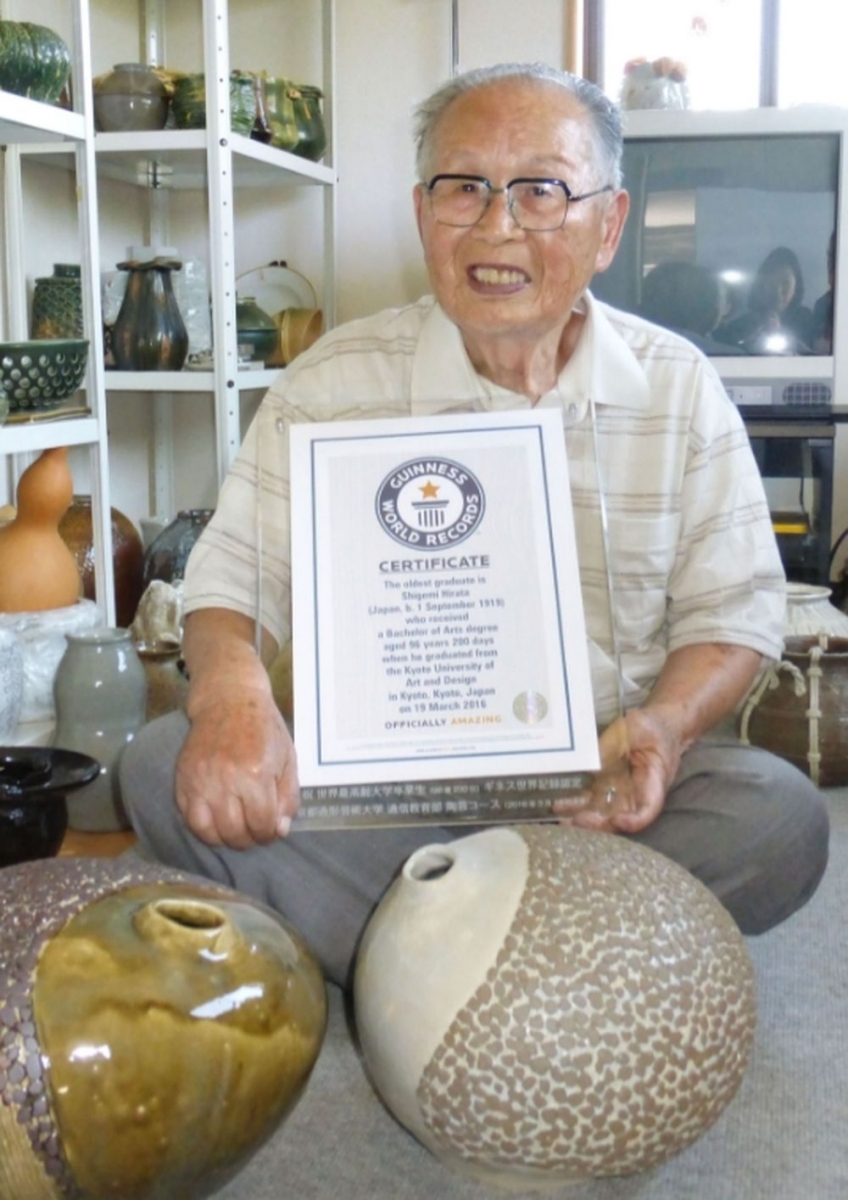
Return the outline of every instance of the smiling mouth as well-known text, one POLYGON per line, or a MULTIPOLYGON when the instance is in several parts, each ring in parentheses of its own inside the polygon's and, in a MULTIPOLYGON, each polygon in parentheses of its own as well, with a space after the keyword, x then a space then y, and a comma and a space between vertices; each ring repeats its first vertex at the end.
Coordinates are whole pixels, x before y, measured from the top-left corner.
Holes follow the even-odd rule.
POLYGON ((523 285, 529 281, 528 277, 524 271, 506 267, 502 268, 486 266, 469 267, 469 275, 472 281, 484 286, 493 287, 514 287, 523 285))

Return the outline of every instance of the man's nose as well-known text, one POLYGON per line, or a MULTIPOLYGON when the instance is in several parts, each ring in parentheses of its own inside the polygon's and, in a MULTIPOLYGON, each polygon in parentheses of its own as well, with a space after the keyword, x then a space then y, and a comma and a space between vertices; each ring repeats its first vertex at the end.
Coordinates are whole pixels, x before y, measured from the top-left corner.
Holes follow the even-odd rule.
POLYGON ((477 228, 486 233, 493 232, 499 236, 506 232, 520 232, 520 228, 513 215, 510 205, 507 189, 492 189, 486 209, 477 224, 477 228))

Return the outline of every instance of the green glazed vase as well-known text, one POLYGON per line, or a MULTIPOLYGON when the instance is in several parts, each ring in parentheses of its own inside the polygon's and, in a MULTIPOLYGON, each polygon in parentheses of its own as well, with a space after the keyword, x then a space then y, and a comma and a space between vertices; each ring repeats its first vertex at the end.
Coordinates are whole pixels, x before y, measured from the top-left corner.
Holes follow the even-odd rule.
MULTIPOLYGON (((172 109, 177 126, 184 129, 204 129, 206 125, 206 101, 205 78, 203 72, 183 75, 176 80, 172 104, 172 109)), ((234 133, 250 136, 257 117, 256 79, 250 72, 231 71, 229 86, 231 128, 234 133)))
POLYGON ((184 366, 188 351, 188 335, 172 288, 171 271, 181 267, 180 261, 158 257, 146 262, 128 262, 117 265, 130 273, 120 312, 112 329, 112 351, 117 369, 134 371, 179 370, 184 366))
POLYGON ((297 144, 292 149, 293 153, 313 161, 321 160, 326 148, 326 132, 320 105, 323 94, 319 88, 307 85, 297 85, 296 93, 293 97, 294 114, 299 136, 297 144))
POLYGON ((273 357, 277 348, 279 334, 277 325, 273 318, 261 308, 254 297, 243 297, 238 300, 236 309, 239 355, 254 360, 267 361, 273 357))
POLYGON ((31 339, 81 338, 83 331, 81 276, 80 267, 75 264, 55 264, 52 276, 36 279, 33 294, 31 325, 31 339))

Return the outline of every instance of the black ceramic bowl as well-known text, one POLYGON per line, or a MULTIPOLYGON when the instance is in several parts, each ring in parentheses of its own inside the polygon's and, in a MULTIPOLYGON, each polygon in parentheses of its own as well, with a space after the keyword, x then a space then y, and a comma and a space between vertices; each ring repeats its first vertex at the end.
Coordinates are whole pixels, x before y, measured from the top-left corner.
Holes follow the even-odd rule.
POLYGON ((99 773, 101 765, 90 756, 58 748, 36 747, 0 747, 0 868, 32 859, 51 857, 58 852, 67 828, 66 792, 91 782, 99 773))

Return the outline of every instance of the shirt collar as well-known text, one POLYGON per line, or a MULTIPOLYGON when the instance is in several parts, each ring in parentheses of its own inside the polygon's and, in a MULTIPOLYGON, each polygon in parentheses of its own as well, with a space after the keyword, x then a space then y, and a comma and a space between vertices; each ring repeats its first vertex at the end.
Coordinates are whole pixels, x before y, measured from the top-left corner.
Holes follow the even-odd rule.
MULTIPOLYGON (((546 407, 557 404, 583 412, 591 395, 597 403, 632 409, 645 408, 649 399, 648 383, 640 364, 626 342, 614 328, 602 306, 587 291, 577 307, 586 317, 579 339, 554 388, 539 400, 539 404, 546 407)), ((411 415, 428 415, 445 411, 460 404, 488 411, 519 407, 530 403, 525 397, 489 382, 476 373, 467 355, 459 330, 435 301, 424 320, 413 361, 411 383, 411 415)))

